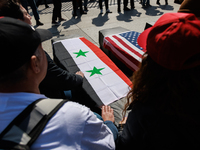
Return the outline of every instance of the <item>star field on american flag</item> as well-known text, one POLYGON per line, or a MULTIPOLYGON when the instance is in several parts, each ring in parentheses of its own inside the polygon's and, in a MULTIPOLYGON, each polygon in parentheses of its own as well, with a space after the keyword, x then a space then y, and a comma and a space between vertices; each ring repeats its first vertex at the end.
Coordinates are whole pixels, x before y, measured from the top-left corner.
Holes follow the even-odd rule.
POLYGON ((124 33, 118 34, 125 38, 131 43, 137 47, 139 49, 143 50, 143 48, 138 45, 137 40, 137 39, 140 34, 139 32, 126 32, 124 33))

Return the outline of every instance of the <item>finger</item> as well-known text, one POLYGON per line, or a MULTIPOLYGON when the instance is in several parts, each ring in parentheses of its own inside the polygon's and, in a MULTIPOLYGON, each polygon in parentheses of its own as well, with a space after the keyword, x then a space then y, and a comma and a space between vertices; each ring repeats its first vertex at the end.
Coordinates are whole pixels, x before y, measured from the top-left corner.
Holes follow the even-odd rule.
POLYGON ((102 112, 105 112, 106 109, 105 106, 102 106, 102 112))
POLYGON ((110 110, 110 106, 106 106, 108 105, 104 106, 106 107, 106 112, 109 112, 110 110))
POLYGON ((109 106, 107 106, 107 111, 110 112, 111 111, 111 107, 109 106))

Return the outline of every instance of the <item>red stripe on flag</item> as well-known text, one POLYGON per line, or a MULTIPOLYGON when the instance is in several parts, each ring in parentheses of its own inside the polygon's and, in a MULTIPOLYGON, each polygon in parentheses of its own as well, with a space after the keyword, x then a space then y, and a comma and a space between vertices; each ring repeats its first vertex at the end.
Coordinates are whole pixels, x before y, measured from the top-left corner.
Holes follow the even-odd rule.
POLYGON ((88 40, 83 37, 81 37, 80 40, 84 42, 96 55, 98 57, 100 57, 98 58, 102 61, 116 73, 127 85, 131 86, 131 82, 129 78, 116 66, 104 52, 95 45, 88 40))
POLYGON ((104 38, 107 40, 109 45, 106 45, 104 42, 104 47, 114 53, 117 58, 118 58, 132 70, 135 71, 137 70, 140 63, 137 59, 134 58, 120 47, 108 37, 104 38), (138 67, 135 67, 136 66, 138 67))
POLYGON ((141 54, 128 45, 127 44, 126 42, 125 42, 120 38, 115 35, 112 37, 115 38, 117 41, 118 39, 118 43, 119 42, 125 47, 136 55, 141 58, 143 56, 141 54))

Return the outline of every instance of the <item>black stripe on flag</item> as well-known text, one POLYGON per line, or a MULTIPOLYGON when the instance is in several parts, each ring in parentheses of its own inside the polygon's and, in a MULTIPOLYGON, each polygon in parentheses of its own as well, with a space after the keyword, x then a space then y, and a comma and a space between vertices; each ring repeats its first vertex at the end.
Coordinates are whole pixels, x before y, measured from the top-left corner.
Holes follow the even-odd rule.
MULTIPOLYGON (((84 78, 83 81, 82 87, 78 88, 72 90, 72 94, 73 100, 78 102, 89 107, 92 110, 98 113, 99 113, 100 109, 99 109, 103 104, 102 102, 87 80, 88 79, 84 78), (98 105, 98 109, 97 107, 98 105)), ((79 69, 71 56, 61 42, 56 42, 58 43, 53 44, 53 50, 54 60, 58 66, 72 73, 75 73, 80 70, 79 69)))

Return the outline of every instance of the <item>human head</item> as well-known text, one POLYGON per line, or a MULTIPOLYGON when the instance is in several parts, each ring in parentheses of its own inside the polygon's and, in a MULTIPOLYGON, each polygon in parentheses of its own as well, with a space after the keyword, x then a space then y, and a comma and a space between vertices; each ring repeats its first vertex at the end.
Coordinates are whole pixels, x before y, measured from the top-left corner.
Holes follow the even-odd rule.
POLYGON ((178 12, 191 13, 195 14, 198 19, 200 20, 200 0, 184 0, 181 5, 178 11, 178 12))
POLYGON ((47 30, 41 29, 35 29, 26 23, 22 22, 22 21, 7 17, 3 17, 1 18, 0 19, 0 27, 1 25, 0 32, 0 48, 1 46, 0 53, 1 53, 0 58, 0 78, 2 78, 6 77, 14 72, 19 69, 28 62, 29 62, 32 56, 35 55, 37 56, 38 50, 40 54, 42 51, 41 43, 46 40, 50 39, 52 36, 51 32, 47 30))
POLYGON ((1 0, 0 3, 0 16, 4 16, 13 18, 21 20, 31 25, 32 24, 31 21, 31 17, 27 12, 25 8, 16 0, 1 0))
POLYGON ((156 23, 151 27, 146 30, 142 33, 140 35, 138 39, 138 44, 142 47, 147 50, 148 55, 157 63, 163 67, 172 70, 182 70, 192 68, 200 65, 200 60, 199 62, 200 54, 200 21, 196 18, 194 14, 184 13, 167 13, 160 17, 156 23))
POLYGON ((23 13, 23 20, 21 20, 27 23, 27 24, 32 25, 31 18, 32 18, 27 11, 21 4, 20 7, 20 8, 23 13))

